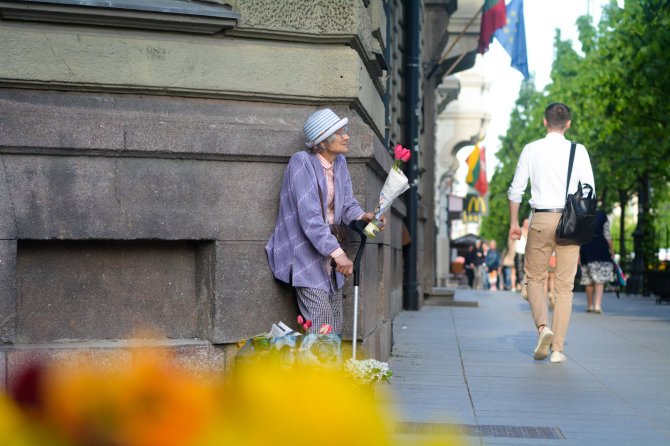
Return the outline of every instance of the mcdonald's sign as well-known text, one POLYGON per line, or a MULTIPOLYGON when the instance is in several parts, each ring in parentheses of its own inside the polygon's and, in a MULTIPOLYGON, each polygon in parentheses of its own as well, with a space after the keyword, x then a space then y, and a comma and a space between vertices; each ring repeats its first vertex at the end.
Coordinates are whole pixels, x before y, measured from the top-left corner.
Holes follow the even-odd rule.
POLYGON ((474 194, 470 194, 466 196, 464 201, 463 214, 463 221, 467 223, 468 222, 478 222, 481 216, 487 215, 487 205, 484 199, 479 195, 474 194))

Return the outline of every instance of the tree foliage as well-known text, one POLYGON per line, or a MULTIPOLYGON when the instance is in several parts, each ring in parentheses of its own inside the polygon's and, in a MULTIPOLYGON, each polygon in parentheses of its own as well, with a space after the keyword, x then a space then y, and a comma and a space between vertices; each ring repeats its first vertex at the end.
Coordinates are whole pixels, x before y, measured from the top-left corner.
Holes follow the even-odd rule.
MULTIPOLYGON (((518 100, 512 113, 508 133, 501 138, 502 146, 497 155, 500 161, 490 185, 489 217, 483 221, 482 235, 505 243, 507 235, 508 208, 506 191, 512 179, 518 157, 524 145, 543 136, 542 116, 546 106, 553 102, 564 102, 572 108, 572 124, 565 137, 581 142, 587 147, 594 170, 596 189, 604 210, 609 211, 616 203, 625 203, 634 195, 638 195, 643 179, 648 178, 651 186, 650 204, 643 217, 652 228, 654 219, 665 215, 657 210, 667 202, 670 167, 670 104, 666 97, 670 89, 670 59, 666 56, 670 43, 670 0, 627 0, 622 9, 613 1, 603 9, 601 21, 596 28, 588 16, 581 16, 577 22, 583 55, 574 50, 571 42, 562 40, 558 30, 554 43, 555 55, 551 75, 552 82, 541 92, 535 91, 530 83, 522 83, 518 100)), ((525 196, 520 218, 529 212, 525 196)))

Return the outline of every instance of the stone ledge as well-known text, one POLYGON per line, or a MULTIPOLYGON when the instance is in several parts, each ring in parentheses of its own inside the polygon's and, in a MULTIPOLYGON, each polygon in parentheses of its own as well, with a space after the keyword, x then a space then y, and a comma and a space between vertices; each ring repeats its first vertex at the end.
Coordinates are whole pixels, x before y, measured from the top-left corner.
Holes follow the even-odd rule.
POLYGON ((86 0, 88 1, 56 0, 33 0, 13 1, 0 1, 0 15, 5 19, 67 23, 101 26, 148 29, 183 32, 212 34, 234 26, 240 15, 222 6, 214 6, 182 1, 168 0, 149 2, 86 0))
POLYGON ((459 301, 452 298, 444 297, 431 297, 424 300, 424 306, 439 306, 462 307, 477 307, 479 306, 477 301, 459 301))
POLYGON ((455 290, 450 288, 440 287, 432 287, 429 292, 425 293, 426 294, 430 297, 437 296, 442 296, 453 297, 455 293, 455 290))
POLYGON ((62 349, 69 350, 120 349, 153 347, 162 348, 188 347, 199 346, 209 346, 213 345, 207 340, 193 339, 161 339, 130 339, 108 340, 96 340, 76 342, 38 343, 19 343, 8 345, 0 346, 0 352, 5 351, 22 350, 58 350, 62 349))
POLYGON ((203 379, 220 377, 232 367, 233 358, 238 349, 236 345, 214 345, 197 341, 183 339, 181 340, 161 340, 102 342, 30 345, 18 344, 9 349, 0 349, 0 388, 9 387, 25 367, 39 361, 67 362, 83 358, 109 367, 130 366, 136 359, 136 355, 141 354, 142 350, 148 348, 160 355, 165 352, 167 362, 201 376, 203 379))

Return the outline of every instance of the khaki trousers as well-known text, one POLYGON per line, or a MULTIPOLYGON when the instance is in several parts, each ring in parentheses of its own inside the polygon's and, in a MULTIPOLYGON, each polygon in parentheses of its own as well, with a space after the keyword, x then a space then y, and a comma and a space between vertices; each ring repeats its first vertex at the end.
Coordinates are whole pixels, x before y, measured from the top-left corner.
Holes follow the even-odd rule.
POLYGON ((549 326, 548 317, 548 304, 544 289, 545 282, 547 275, 549 262, 552 252, 556 251, 555 296, 555 304, 552 321, 551 328, 555 335, 551 347, 551 351, 563 351, 565 338, 571 314, 574 282, 577 267, 579 252, 579 245, 561 246, 555 244, 555 232, 561 213, 533 213, 528 233, 524 264, 525 270, 525 283, 527 284, 528 298, 536 327, 543 325, 549 326))

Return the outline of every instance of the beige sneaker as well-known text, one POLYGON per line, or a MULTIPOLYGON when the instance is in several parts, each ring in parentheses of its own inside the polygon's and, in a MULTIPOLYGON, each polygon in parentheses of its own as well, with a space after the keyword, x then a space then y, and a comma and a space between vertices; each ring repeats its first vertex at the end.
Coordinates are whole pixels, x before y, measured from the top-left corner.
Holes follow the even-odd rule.
POLYGON ((537 345, 534 351, 534 360, 542 360, 546 359, 549 355, 549 350, 551 343, 553 340, 554 334, 549 327, 545 327, 539 335, 538 338, 537 345))
POLYGON ((567 361, 567 357, 562 352, 558 351, 553 351, 551 354, 550 358, 550 362, 553 363, 562 363, 567 361))

